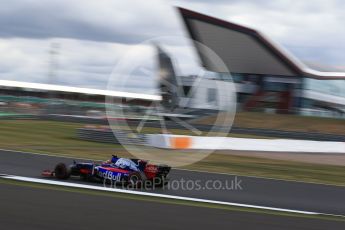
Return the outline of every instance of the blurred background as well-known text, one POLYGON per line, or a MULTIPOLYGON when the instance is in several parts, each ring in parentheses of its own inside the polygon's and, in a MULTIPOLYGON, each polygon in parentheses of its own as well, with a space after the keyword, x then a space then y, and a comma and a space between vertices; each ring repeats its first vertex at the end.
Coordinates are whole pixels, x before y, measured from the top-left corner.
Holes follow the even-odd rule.
MULTIPOLYGON (((301 1, 291 4, 287 1, 215 1, 211 4, 205 1, 167 1, 153 0, 148 4, 142 1, 101 1, 95 2, 73 1, 51 1, 45 3, 33 1, 5 1, 0 11, 1 30, 0 35, 0 147, 21 150, 96 158, 103 158, 115 151, 125 155, 131 155, 120 143, 148 148, 151 142, 147 134, 207 135, 221 133, 221 136, 252 139, 286 139, 340 142, 345 142, 345 81, 341 76, 345 61, 344 47, 345 19, 341 10, 345 3, 338 1, 301 1), (215 52, 226 65, 228 71, 219 71, 212 66, 191 39, 198 41, 215 52), (139 50, 131 59, 133 65, 144 62, 150 63, 127 74, 117 72, 116 67, 134 46, 139 50), (178 46, 161 42, 142 43, 154 37, 180 37, 184 45, 178 46), (271 46, 264 37, 240 26, 247 26, 263 33, 275 41, 271 46), (111 125, 126 127, 114 134, 111 125), (176 6, 191 9, 194 13, 177 9, 176 6), (317 77, 319 72, 331 77, 317 77), (307 69, 313 69, 317 74, 310 74, 307 69), (217 24, 224 26, 223 30, 218 30, 217 24), (295 57, 284 56, 287 51, 295 57)), ((274 155, 242 149, 212 149, 221 155, 226 151, 228 156, 239 156, 261 157, 257 162, 263 159, 288 160, 307 163, 344 166, 343 156, 319 155, 298 156, 281 153, 274 155)), ((231 168, 231 162, 244 160, 238 158, 229 160, 229 165, 220 167, 221 158, 216 153, 207 164, 190 167, 250 174, 267 174, 282 177, 305 178, 304 173, 282 175, 270 172, 267 167, 249 169, 248 162, 243 163, 244 168, 231 168)), ((313 180, 321 180, 317 175, 307 177, 313 180)), ((156 151, 162 151, 154 145, 156 151)))

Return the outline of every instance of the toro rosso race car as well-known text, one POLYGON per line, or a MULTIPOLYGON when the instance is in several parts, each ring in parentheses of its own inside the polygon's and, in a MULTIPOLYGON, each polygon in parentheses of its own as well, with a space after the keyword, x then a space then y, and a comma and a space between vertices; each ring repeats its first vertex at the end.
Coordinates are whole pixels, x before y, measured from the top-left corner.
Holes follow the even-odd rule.
POLYGON ((68 166, 63 163, 57 164, 54 170, 43 170, 42 175, 46 177, 54 177, 58 179, 63 180, 70 178, 72 176, 78 176, 83 179, 88 180, 94 180, 102 182, 106 182, 115 183, 120 182, 135 185, 139 185, 145 181, 152 181, 156 185, 162 185, 167 183, 167 176, 170 171, 171 167, 166 165, 160 165, 150 164, 147 160, 134 159, 120 158, 113 155, 111 159, 100 164, 92 163, 73 162, 73 164, 68 166))

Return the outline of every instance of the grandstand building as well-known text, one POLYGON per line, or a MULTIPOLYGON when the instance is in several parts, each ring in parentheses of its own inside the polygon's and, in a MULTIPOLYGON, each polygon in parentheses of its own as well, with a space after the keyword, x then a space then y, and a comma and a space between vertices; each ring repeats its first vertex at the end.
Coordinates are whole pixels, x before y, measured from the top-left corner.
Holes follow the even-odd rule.
MULTIPOLYGON (((214 51, 224 62, 228 68, 236 85, 238 102, 238 109, 243 110, 260 110, 279 113, 293 113, 297 114, 334 117, 345 117, 345 73, 333 72, 323 72, 311 69, 276 44, 261 33, 253 29, 188 10, 182 8, 178 8, 190 37, 194 40, 205 45, 214 51)), ((205 57, 200 47, 195 42, 195 47, 199 55, 203 67, 210 71, 218 73, 219 80, 225 81, 230 78, 215 66, 213 66, 212 61, 205 57)))
POLYGON ((195 44, 202 66, 208 71, 212 73, 211 77, 189 76, 176 76, 172 60, 164 50, 157 46, 157 54, 159 66, 157 73, 159 77, 158 87, 161 95, 154 95, 84 88, 45 84, 0 80, 0 111, 16 110, 23 107, 33 106, 37 111, 49 113, 85 115, 86 111, 105 111, 105 98, 111 98, 121 106, 128 104, 131 110, 143 110, 139 112, 145 114, 153 102, 159 102, 163 110, 158 112, 166 117, 173 116, 183 117, 186 108, 193 109, 194 113, 189 113, 187 117, 201 116, 211 114, 216 110, 225 110, 229 107, 233 108, 234 100, 230 100, 226 92, 234 80, 237 94, 237 110, 252 111, 260 111, 274 113, 282 113, 345 118, 345 73, 333 72, 323 72, 311 69, 259 32, 249 28, 184 9, 178 8, 189 34, 192 39, 212 49, 224 62, 230 72, 231 76, 214 66, 212 62, 201 50, 202 48, 195 44), (196 87, 195 81, 199 81, 196 87))

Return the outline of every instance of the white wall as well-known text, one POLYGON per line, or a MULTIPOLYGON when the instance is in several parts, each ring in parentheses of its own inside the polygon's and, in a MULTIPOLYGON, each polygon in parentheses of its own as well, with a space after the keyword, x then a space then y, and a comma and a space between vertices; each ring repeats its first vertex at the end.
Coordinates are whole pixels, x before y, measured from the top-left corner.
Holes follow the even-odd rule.
POLYGON ((222 81, 218 80, 207 79, 203 79, 197 78, 199 79, 195 79, 195 82, 188 82, 192 84, 185 84, 187 82, 183 80, 183 84, 192 86, 191 92, 192 96, 191 98, 186 97, 182 97, 180 101, 180 106, 186 106, 190 108, 201 109, 227 110, 233 107, 233 103, 236 103, 236 94, 235 85, 231 82, 222 81), (216 89, 216 103, 208 103, 208 89, 216 89), (188 103, 185 103, 187 99, 188 103))
POLYGON ((289 152, 299 152, 322 153, 345 153, 345 142, 334 142, 316 141, 298 140, 276 139, 254 139, 242 138, 220 137, 210 137, 188 136, 175 135, 159 134, 153 134, 149 136, 149 145, 160 148, 172 148, 170 139, 177 137, 186 137, 190 138, 191 146, 187 149, 224 150, 232 150, 255 151, 289 152))

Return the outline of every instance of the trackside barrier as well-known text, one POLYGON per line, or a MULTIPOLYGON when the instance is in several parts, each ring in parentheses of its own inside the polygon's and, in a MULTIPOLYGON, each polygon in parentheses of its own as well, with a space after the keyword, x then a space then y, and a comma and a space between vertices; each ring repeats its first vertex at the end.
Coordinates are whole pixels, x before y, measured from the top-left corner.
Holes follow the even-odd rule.
MULTIPOLYGON (((345 135, 334 134, 324 133, 308 132, 292 131, 287 131, 270 129, 254 128, 249 128, 235 127, 230 128, 232 133, 251 135, 263 136, 277 138, 284 138, 306 140, 324 141, 328 141, 345 142, 345 135)), ((45 115, 30 115, 26 119, 48 120, 68 122, 85 123, 89 124, 93 124, 108 125, 108 121, 105 117, 101 118, 94 118, 86 116, 71 115, 51 114, 45 115)), ((213 126, 208 125, 194 124, 194 127, 202 131, 208 132, 213 126)), ((161 128, 160 122, 154 121, 150 121, 146 123, 148 127, 157 128, 161 128)), ((166 122, 166 127, 169 129, 177 129, 184 128, 172 122, 166 122)), ((138 126, 140 122, 140 119, 128 119, 128 124, 132 126, 138 126)), ((11 119, 23 119, 20 117, 11 117, 11 119)), ((0 117, 0 119, 9 119, 9 117, 0 117)))
POLYGON ((93 128, 89 127, 87 128, 81 128, 77 129, 77 137, 80 139, 90 141, 108 143, 112 143, 117 144, 122 143, 134 145, 147 145, 146 136, 142 134, 134 134, 130 132, 122 131, 119 130, 114 132, 116 133, 116 137, 113 131, 109 129, 102 127, 104 128, 93 128))
POLYGON ((176 149, 191 149, 232 150, 255 151, 287 152, 300 152, 323 153, 345 153, 345 143, 343 142, 310 141, 306 140, 271 139, 253 139, 243 138, 221 137, 211 137, 189 136, 162 134, 152 134, 147 137, 149 145, 159 148, 176 149))
POLYGON ((156 134, 147 134, 146 140, 147 140, 149 146, 158 147, 156 148, 175 149, 188 149, 192 147, 192 138, 188 136, 178 135, 157 134, 156 134))

